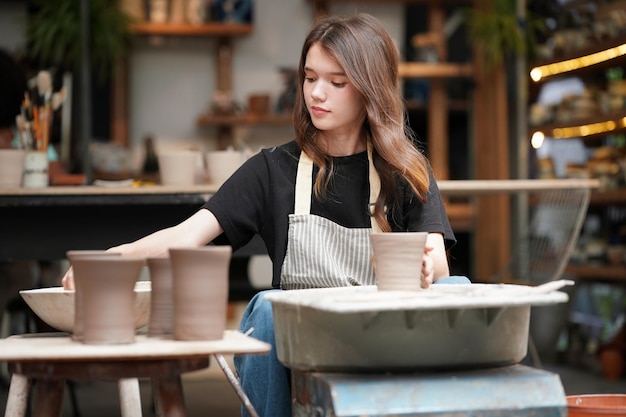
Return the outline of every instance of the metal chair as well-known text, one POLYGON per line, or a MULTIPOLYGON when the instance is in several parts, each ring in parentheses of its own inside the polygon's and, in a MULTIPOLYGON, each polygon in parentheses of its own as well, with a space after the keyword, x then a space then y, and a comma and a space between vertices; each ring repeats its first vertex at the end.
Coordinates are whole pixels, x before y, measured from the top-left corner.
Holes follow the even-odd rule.
POLYGON ((556 280, 562 277, 579 237, 586 215, 590 200, 591 188, 584 183, 576 184, 568 183, 566 188, 550 188, 532 191, 518 195, 518 207, 520 222, 519 232, 513 236, 511 262, 493 278, 493 282, 506 282, 536 285, 556 280))
MULTIPOLYGON (((518 216, 518 233, 513 235, 511 262, 493 278, 491 282, 498 282, 531 285, 537 285, 561 279, 577 243, 588 209, 593 182, 563 182, 563 187, 559 186, 558 181, 553 181, 549 188, 533 190, 516 195, 518 216)), ((549 357, 555 353, 560 334, 567 324, 569 313, 569 303, 561 305, 534 307, 531 314, 529 341, 529 352, 533 365, 539 368, 543 367, 541 356, 549 357)))

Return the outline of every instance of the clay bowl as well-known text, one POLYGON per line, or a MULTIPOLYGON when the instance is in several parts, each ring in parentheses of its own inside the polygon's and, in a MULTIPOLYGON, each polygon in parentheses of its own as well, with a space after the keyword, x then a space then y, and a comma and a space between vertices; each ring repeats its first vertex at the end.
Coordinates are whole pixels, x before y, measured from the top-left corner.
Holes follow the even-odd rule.
MULTIPOLYGON (((74 320, 74 290, 66 290, 61 287, 52 287, 50 288, 45 288, 26 290, 20 291, 20 294, 28 305, 39 318, 52 327, 63 332, 72 333, 74 320)), ((135 304, 135 327, 138 329, 148 324, 150 313, 151 281, 140 281, 136 283, 135 290, 136 295, 135 304)))

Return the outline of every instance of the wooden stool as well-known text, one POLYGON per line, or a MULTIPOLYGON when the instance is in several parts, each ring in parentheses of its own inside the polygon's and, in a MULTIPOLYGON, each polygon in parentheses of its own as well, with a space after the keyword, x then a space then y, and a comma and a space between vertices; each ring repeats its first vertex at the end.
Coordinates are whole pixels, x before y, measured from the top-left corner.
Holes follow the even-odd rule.
POLYGON ((209 357, 200 358, 171 360, 123 361, 45 362, 40 361, 28 362, 14 362, 10 364, 10 370, 13 374, 5 413, 5 417, 24 417, 28 401, 31 381, 34 381, 33 393, 34 397, 33 408, 33 417, 61 417, 66 380, 117 380, 120 397, 121 417, 142 417, 138 378, 150 378, 152 382, 155 405, 157 416, 185 416, 185 411, 181 378, 181 374, 206 368, 209 364, 209 357))

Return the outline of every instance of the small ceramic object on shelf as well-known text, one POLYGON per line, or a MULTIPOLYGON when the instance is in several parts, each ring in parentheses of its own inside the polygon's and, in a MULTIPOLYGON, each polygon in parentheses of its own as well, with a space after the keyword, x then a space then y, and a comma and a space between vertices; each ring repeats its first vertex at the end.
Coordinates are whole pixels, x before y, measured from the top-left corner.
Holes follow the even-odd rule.
POLYGON ((242 164, 245 158, 243 152, 235 150, 229 149, 227 150, 208 151, 205 156, 206 160, 206 164, 209 181, 211 184, 220 185, 224 183, 242 164))
POLYGON ((80 289, 82 299, 83 329, 82 342, 86 344, 126 344, 135 342, 135 287, 145 263, 145 259, 141 257, 117 256, 85 256, 74 259, 72 263, 74 271, 74 277, 80 289))
MULTIPOLYGON (((82 340, 84 324, 83 323, 83 306, 82 287, 76 278, 75 270, 74 273, 74 285, 75 289, 74 300, 74 323, 72 333, 72 338, 78 341, 82 340)), ((66 252, 66 256, 71 266, 78 259, 86 257, 100 257, 98 256, 109 257, 113 256, 118 257, 122 254, 115 252, 111 252, 104 250, 71 250, 66 252)))
POLYGON ((22 184, 22 176, 23 176, 26 151, 22 149, 0 149, 0 188, 19 188, 22 184))
POLYGON ((199 158, 201 161, 202 157, 200 151, 186 150, 166 150, 158 153, 158 161, 160 172, 161 185, 178 186, 187 186, 196 184, 196 170, 199 158))
POLYGON ((393 233, 371 233, 370 238, 372 246, 372 251, 376 283, 379 291, 421 291, 421 279, 422 262, 426 240, 428 232, 395 232, 393 233))
POLYGON ((148 329, 148 337, 168 337, 173 335, 174 319, 174 310, 172 289, 173 285, 172 278, 171 262, 168 256, 148 258, 147 263, 152 285, 150 319, 148 329))
POLYGON ((215 340, 223 338, 226 325, 229 273, 229 268, 232 251, 231 246, 208 246, 199 248, 170 248, 169 252, 173 279, 174 318, 174 340, 215 340))
POLYGON ((47 187, 49 183, 48 172, 48 153, 44 151, 27 151, 24 160, 24 177, 22 180, 22 185, 26 188, 40 188, 47 187))

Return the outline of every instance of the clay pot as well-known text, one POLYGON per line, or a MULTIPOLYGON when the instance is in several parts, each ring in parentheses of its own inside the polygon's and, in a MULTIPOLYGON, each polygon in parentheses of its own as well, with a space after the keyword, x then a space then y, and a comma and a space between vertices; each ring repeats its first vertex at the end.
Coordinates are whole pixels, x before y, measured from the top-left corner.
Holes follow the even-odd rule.
POLYGON ((174 319, 174 312, 172 288, 173 284, 172 277, 171 263, 169 257, 165 256, 156 258, 148 258, 147 261, 152 286, 150 319, 148 329, 148 336, 153 337, 165 337, 173 335, 174 319))
POLYGON ((598 358, 605 378, 612 381, 620 380, 626 365, 626 327, 622 327, 609 342, 599 347, 597 353, 598 358))
POLYGON ((623 417, 626 413, 626 395, 622 394, 588 394, 586 395, 575 395, 567 396, 568 414, 569 417, 623 417))
POLYGON ((118 344, 133 343, 135 339, 135 284, 138 280, 145 262, 144 258, 137 257, 105 256, 86 256, 74 259, 73 264, 75 280, 79 284, 82 301, 83 325, 83 331, 82 342, 86 344, 118 344))
POLYGON ((624 352, 619 349, 611 347, 607 347, 598 351, 598 355, 604 377, 608 380, 612 381, 616 381, 620 379, 624 370, 625 363, 624 352))
POLYGON ((222 339, 226 324, 228 293, 229 268, 232 251, 231 246, 208 246, 200 248, 173 248, 169 250, 173 280, 174 320, 174 339, 179 340, 213 340, 222 339))
POLYGON ((371 233, 370 238, 371 243, 376 283, 379 291, 418 291, 422 289, 420 278, 424 250, 427 234, 426 232, 395 232, 393 233, 371 233))
MULTIPOLYGON (((72 334, 72 338, 78 341, 82 340, 84 327, 83 320, 84 313, 83 311, 82 288, 80 283, 80 279, 77 279, 75 269, 74 271, 74 284, 75 288, 74 301, 74 322, 72 334)), ((118 257, 122 254, 114 252, 108 252, 104 250, 70 250, 65 254, 72 267, 75 260, 87 257, 111 257, 109 256, 118 257)))

